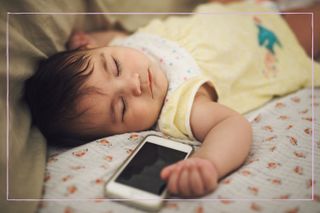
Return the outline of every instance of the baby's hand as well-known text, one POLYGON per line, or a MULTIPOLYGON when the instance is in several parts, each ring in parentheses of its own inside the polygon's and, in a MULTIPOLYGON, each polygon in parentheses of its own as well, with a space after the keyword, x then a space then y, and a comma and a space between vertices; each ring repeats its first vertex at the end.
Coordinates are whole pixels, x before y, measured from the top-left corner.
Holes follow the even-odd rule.
POLYGON ((84 47, 88 45, 93 46, 97 45, 96 44, 95 40, 87 33, 79 31, 76 31, 72 33, 69 39, 66 44, 66 48, 69 50, 72 50, 77 49, 81 47, 84 47))
POLYGON ((215 167, 211 161, 204 159, 194 157, 184 160, 178 162, 172 165, 166 167, 162 170, 160 175, 162 179, 167 181, 168 189, 170 193, 179 195, 185 197, 196 197, 205 195, 209 193, 214 190, 217 186, 218 178, 218 174, 215 167))

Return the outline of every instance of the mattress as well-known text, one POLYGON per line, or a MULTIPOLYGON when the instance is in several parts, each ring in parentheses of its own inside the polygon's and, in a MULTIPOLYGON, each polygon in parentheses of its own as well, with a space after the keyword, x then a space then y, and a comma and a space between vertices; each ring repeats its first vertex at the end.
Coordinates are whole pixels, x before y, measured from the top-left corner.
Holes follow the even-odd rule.
MULTIPOLYGON (((320 193, 318 181, 320 177, 319 154, 320 149, 319 130, 320 89, 303 89, 284 97, 278 98, 252 112, 245 115, 252 125, 253 131, 253 144, 248 157, 242 166, 221 180, 217 189, 209 195, 196 199, 182 199, 178 197, 169 197, 160 212, 213 212, 263 212, 320 212, 320 193)), ((39 207, 40 213, 55 212, 140 212, 140 210, 109 199, 104 197, 104 185, 145 136, 149 134, 163 135, 159 132, 149 131, 124 134, 103 138, 81 146, 70 149, 59 149, 51 147, 46 169, 43 199, 39 207)), ((198 141, 193 143, 195 149, 201 145, 198 141)))

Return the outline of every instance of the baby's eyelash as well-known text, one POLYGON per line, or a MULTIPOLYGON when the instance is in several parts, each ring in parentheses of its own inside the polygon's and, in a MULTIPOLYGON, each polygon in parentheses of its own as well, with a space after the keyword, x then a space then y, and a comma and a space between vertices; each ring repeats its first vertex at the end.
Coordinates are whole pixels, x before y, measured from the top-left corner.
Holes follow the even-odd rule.
POLYGON ((116 65, 117 71, 117 76, 120 76, 122 69, 121 70, 121 65, 119 61, 120 60, 118 60, 114 58, 113 59, 116 65))

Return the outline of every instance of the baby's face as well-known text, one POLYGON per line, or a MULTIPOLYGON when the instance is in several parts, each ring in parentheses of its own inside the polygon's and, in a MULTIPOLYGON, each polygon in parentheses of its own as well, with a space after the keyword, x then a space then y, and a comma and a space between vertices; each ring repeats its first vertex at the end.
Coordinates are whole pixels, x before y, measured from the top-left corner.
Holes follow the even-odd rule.
POLYGON ((110 135, 134 131, 141 131, 151 128, 157 120, 161 110, 168 87, 168 82, 164 73, 161 69, 158 63, 141 52, 131 48, 119 47, 103 47, 88 51, 91 57, 92 66, 88 69, 94 69, 83 87, 93 87, 97 88, 97 92, 91 92, 81 98, 77 106, 77 111, 83 112, 76 121, 75 125, 87 133, 92 136, 101 136, 110 135))

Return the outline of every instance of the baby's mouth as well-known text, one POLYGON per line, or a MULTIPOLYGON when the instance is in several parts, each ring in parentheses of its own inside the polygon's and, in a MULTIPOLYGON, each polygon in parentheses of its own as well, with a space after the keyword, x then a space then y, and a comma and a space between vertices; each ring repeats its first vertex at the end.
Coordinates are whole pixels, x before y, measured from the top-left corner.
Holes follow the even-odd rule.
POLYGON ((148 81, 151 94, 152 98, 154 98, 153 95, 153 89, 152 84, 153 83, 152 79, 153 81, 152 76, 150 69, 148 69, 148 81))

